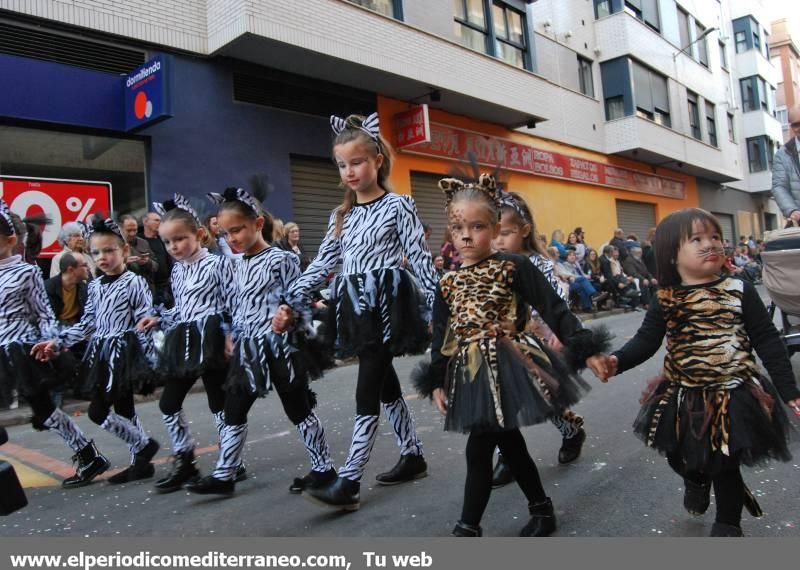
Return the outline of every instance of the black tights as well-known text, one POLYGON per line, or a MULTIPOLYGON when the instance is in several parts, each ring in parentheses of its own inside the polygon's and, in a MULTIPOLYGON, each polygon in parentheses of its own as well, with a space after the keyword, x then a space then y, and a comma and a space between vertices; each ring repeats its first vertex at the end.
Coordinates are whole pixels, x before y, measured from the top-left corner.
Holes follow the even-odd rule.
POLYGON ((668 454, 667 458, 670 466, 682 477, 698 484, 707 484, 710 478, 716 499, 716 522, 737 526, 740 526, 744 499, 744 484, 739 465, 732 461, 730 467, 721 471, 712 477, 700 472, 693 471, 687 472, 683 467, 682 460, 675 454, 668 454))
POLYGON ((38 430, 42 430, 46 429, 44 423, 52 414, 55 410, 55 406, 48 390, 42 386, 34 393, 25 395, 27 401, 30 406, 33 413, 32 422, 33 427, 38 430))
MULTIPOLYGON (((312 413, 309 397, 309 391, 305 386, 282 393, 278 392, 285 414, 295 426, 308 417, 312 413)), ((225 424, 233 426, 247 423, 248 412, 257 398, 255 395, 237 393, 227 394, 224 405, 225 415, 225 424)))
POLYGON ((530 504, 543 503, 547 499, 534 461, 528 452, 524 438, 518 429, 508 431, 494 432, 470 433, 467 443, 466 455, 467 461, 467 477, 465 485, 461 522, 474 526, 478 526, 489 500, 492 482, 492 460, 495 447, 499 447, 504 459, 530 504))
POLYGON ((132 421, 135 416, 134 397, 132 391, 127 391, 127 393, 115 396, 112 403, 108 403, 106 395, 102 389, 96 389, 92 397, 88 410, 88 416, 96 425, 102 425, 108 416, 113 402, 114 410, 116 414, 132 421))
MULTIPOLYGON (((180 411, 186 396, 198 378, 189 379, 170 379, 166 383, 159 402, 160 411, 166 415, 171 415, 180 411)), ((227 374, 227 369, 208 371, 203 375, 202 380, 204 385, 210 411, 216 414, 224 409, 225 399, 225 393, 223 387, 227 374)))
POLYGON ((391 403, 402 396, 401 386, 395 370, 392 364, 393 356, 390 350, 384 344, 375 344, 368 347, 359 354, 359 366, 356 393, 356 414, 361 415, 380 415, 380 403, 391 403))

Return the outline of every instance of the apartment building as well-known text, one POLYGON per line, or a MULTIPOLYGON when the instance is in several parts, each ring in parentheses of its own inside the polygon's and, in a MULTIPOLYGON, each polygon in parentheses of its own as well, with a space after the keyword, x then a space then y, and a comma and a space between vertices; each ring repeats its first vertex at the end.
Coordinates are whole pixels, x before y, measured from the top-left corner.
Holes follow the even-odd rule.
POLYGON ((787 142, 793 136, 789 129, 788 116, 788 109, 800 104, 800 49, 799 38, 795 35, 800 32, 800 23, 793 28, 790 20, 784 18, 771 23, 772 33, 769 40, 771 61, 777 72, 777 95, 776 99, 777 117, 782 129, 783 137, 783 142, 787 142))
POLYGON ((181 191, 201 204, 204 193, 233 185, 257 189, 276 216, 300 222, 309 250, 321 240, 330 210, 341 201, 337 172, 331 163, 328 115, 379 111, 383 135, 397 148, 391 183, 397 191, 414 195, 422 218, 433 227, 435 247, 444 233, 443 199, 434 182, 460 165, 469 151, 489 170, 499 166, 503 184, 527 197, 543 233, 582 226, 594 246, 606 242, 617 225, 641 237, 665 215, 686 206, 704 206, 721 216, 729 237, 754 233, 778 223, 777 210, 766 193, 768 170, 752 170, 751 145, 767 165, 780 127, 773 94, 778 75, 768 56, 763 2, 727 0, 255 0, 166 0, 156 3, 143 0, 0 0, 0 72, 15 81, 0 91, 0 177, 109 181, 114 211, 145 211, 148 203, 181 191), (743 28, 747 50, 737 51, 735 36, 743 28), (132 90, 156 86, 158 95, 140 95, 132 90))

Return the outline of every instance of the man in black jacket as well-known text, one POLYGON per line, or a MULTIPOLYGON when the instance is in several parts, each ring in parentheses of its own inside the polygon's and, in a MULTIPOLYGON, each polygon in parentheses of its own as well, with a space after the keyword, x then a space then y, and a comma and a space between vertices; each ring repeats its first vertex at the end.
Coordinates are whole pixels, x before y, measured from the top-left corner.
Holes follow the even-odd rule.
POLYGON ((612 245, 608 245, 603 250, 603 254, 600 258, 600 262, 601 270, 605 279, 605 286, 614 299, 624 307, 626 306, 635 309, 639 302, 639 295, 632 277, 627 276, 623 271, 619 258, 620 257, 618 248, 612 245))

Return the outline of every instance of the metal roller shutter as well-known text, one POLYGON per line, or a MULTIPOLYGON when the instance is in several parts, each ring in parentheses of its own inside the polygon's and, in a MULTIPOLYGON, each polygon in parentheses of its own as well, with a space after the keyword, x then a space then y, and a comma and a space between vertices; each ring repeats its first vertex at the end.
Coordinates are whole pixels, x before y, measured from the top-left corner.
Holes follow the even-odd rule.
POLYGON ((411 172, 411 187, 412 195, 415 201, 420 220, 432 228, 429 246, 435 256, 444 242, 444 236, 447 223, 447 218, 445 212, 445 196, 438 186, 438 182, 443 177, 440 175, 417 172, 411 172))
POLYGON ((734 247, 738 242, 738 236, 735 235, 734 221, 732 215, 719 213, 712 213, 718 220, 723 232, 723 240, 727 238, 734 247))
POLYGON ((320 244, 325 235, 331 211, 341 204, 344 192, 338 186, 340 179, 338 171, 330 160, 290 157, 292 199, 294 215, 293 221, 299 225, 301 233, 301 243, 307 255, 312 258, 316 255, 320 244))
POLYGON ((645 240, 651 227, 656 227, 655 206, 651 204, 622 200, 616 200, 618 227, 623 230, 625 237, 631 234, 636 234, 640 240, 645 240))

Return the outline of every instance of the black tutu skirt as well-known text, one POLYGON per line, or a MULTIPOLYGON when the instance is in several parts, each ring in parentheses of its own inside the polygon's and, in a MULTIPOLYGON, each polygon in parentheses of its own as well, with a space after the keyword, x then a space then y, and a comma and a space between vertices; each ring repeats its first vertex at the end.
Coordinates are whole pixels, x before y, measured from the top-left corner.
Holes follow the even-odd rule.
POLYGON ((32 344, 13 342, 0 348, 0 407, 8 407, 13 399, 13 391, 24 397, 30 397, 43 389, 48 389, 57 382, 57 373, 52 363, 40 362, 30 355, 32 344))
POLYGON ((222 318, 216 314, 201 321, 185 323, 179 323, 165 334, 163 347, 160 353, 158 370, 159 374, 168 380, 185 380, 198 378, 207 370, 224 370, 227 366, 224 352, 225 344, 225 337, 222 327, 222 318))
POLYGON ((647 444, 670 458, 671 463, 680 472, 699 472, 712 476, 716 473, 736 467, 740 464, 751 466, 761 465, 771 459, 787 461, 791 458, 788 448, 788 438, 791 427, 777 392, 768 378, 762 377, 755 381, 749 381, 734 389, 706 392, 694 389, 684 389, 664 379, 654 380, 642 399, 643 405, 633 425, 635 434, 647 444), (727 444, 727 454, 722 451, 721 441, 727 444))
POLYGON ((263 397, 273 389, 280 393, 285 393, 299 389, 307 389, 309 382, 320 378, 326 370, 334 367, 334 362, 330 349, 329 343, 322 341, 320 337, 310 338, 303 333, 296 331, 283 336, 268 334, 254 338, 243 338, 236 341, 225 386, 225 390, 229 393, 240 395, 252 395, 263 397))
MULTIPOLYGON (((541 423, 560 414, 561 410, 575 403, 589 390, 589 386, 576 374, 571 372, 558 356, 539 345, 535 350, 528 350, 525 344, 507 338, 475 340, 467 352, 458 352, 449 362, 445 390, 448 395, 448 407, 444 430, 459 432, 495 432, 520 428, 541 423), (496 344, 496 357, 492 356, 491 344, 496 344), (496 358, 495 366, 490 362, 496 358)), ((529 336, 526 342, 535 342, 529 336)))
POLYGON ((431 339, 426 316, 429 312, 426 299, 415 279, 408 271, 397 269, 383 269, 365 273, 337 276, 331 288, 332 294, 330 304, 335 310, 328 311, 327 331, 335 353, 339 358, 348 358, 356 355, 377 341, 382 341, 395 356, 407 354, 422 354, 428 347, 431 339))
POLYGON ((83 362, 85 372, 84 381, 80 387, 80 393, 85 397, 91 397, 99 392, 105 395, 106 401, 112 402, 121 395, 130 393, 141 394, 149 394, 154 390, 156 383, 156 374, 136 333, 131 330, 122 335, 114 337, 93 339, 86 351, 83 362))

